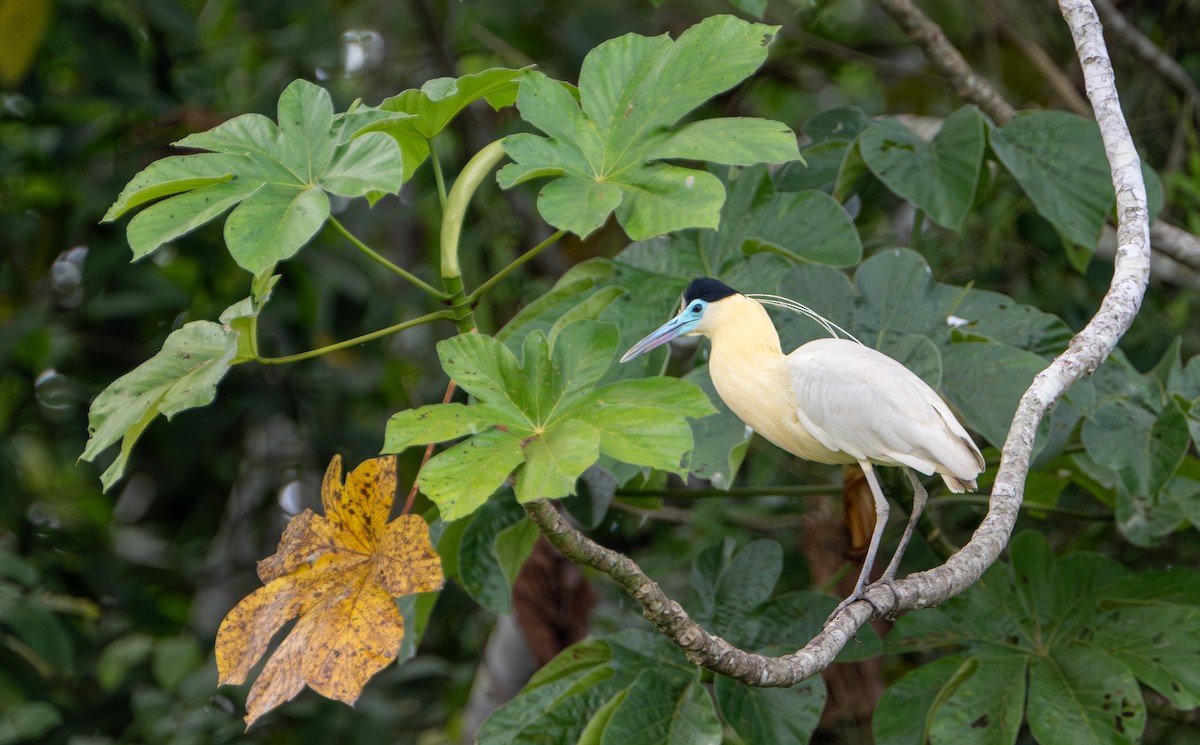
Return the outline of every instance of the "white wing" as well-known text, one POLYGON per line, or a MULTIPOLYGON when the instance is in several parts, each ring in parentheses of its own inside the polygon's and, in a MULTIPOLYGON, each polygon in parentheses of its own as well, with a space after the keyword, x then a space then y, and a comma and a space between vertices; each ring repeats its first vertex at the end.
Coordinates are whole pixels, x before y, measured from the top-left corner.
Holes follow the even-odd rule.
POLYGON ((877 464, 909 466, 927 475, 937 472, 970 483, 984 467, 982 457, 971 439, 943 401, 925 382, 898 362, 875 350, 843 339, 820 339, 804 345, 787 356, 786 369, 797 400, 797 415, 802 425, 825 447, 877 464))

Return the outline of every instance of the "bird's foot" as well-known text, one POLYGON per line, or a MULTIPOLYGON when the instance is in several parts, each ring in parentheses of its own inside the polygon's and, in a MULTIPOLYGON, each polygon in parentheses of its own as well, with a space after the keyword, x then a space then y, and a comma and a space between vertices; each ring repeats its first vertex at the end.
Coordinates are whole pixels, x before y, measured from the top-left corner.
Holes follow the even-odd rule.
POLYGON ((868 586, 868 589, 878 586, 882 586, 888 588, 892 596, 892 602, 890 607, 882 608, 867 598, 868 602, 872 605, 876 617, 885 617, 891 620, 895 620, 894 609, 898 597, 894 583, 894 577, 885 575, 875 582, 868 586))
POLYGON ((866 587, 857 587, 853 593, 839 603, 827 618, 824 624, 828 625, 831 622, 847 607, 864 598, 865 591, 866 587))
POLYGON ((881 617, 891 612, 893 608, 882 608, 870 600, 866 594, 868 590, 877 586, 887 587, 892 593, 894 606, 897 596, 894 584, 894 577, 884 577, 864 587, 858 587, 846 598, 839 603, 825 621, 826 626, 832 621, 847 607, 861 600, 865 600, 871 605, 875 617, 881 617))

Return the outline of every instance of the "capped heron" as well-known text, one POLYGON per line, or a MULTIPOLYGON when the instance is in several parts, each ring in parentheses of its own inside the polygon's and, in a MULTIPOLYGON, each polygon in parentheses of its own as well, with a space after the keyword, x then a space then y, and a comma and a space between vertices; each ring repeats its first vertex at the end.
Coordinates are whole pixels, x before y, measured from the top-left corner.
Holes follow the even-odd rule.
POLYGON ((863 597, 889 514, 889 507, 872 467, 876 465, 901 467, 915 490, 912 513, 897 548, 879 581, 890 586, 928 495, 913 469, 926 475, 939 474, 952 492, 975 491, 975 480, 985 465, 980 451, 949 408, 924 381, 895 360, 854 340, 821 337, 784 355, 777 331, 762 303, 785 304, 821 323, 833 335, 835 326, 797 303, 767 296, 761 303, 712 278, 697 278, 687 286, 679 314, 628 350, 621 361, 625 362, 680 336, 706 335, 711 341, 710 376, 719 396, 744 423, 777 446, 798 457, 823 464, 859 464, 875 499, 876 525, 853 593, 838 605, 831 617, 863 597))

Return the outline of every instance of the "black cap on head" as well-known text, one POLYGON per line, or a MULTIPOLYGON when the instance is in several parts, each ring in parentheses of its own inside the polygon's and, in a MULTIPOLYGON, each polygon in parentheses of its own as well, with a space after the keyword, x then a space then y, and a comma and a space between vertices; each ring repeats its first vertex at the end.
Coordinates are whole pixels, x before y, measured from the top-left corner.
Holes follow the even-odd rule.
POLYGON ((739 293, 718 280, 711 278, 702 277, 691 280, 684 294, 685 301, 702 300, 708 302, 713 302, 739 293))

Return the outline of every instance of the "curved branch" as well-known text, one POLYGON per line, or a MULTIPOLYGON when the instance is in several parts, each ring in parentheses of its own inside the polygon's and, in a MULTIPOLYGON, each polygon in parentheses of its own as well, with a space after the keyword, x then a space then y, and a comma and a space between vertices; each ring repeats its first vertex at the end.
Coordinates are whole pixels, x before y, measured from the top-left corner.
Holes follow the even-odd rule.
POLYGON ((1088 0, 1060 0, 1061 11, 1071 30, 1084 71, 1087 91, 1099 122, 1117 196, 1118 244, 1110 287, 1093 319, 1033 382, 1020 400, 1004 448, 987 515, 968 543, 941 566, 894 582, 894 590, 880 584, 869 588, 865 597, 838 614, 805 648, 780 658, 744 652, 700 626, 628 557, 600 546, 569 525, 549 502, 540 500, 524 505, 527 514, 549 541, 568 557, 606 573, 642 605, 644 616, 685 652, 693 663, 753 686, 790 686, 825 669, 864 623, 876 615, 929 606, 947 599, 971 586, 998 557, 1006 545, 1017 518, 1037 427, 1042 418, 1075 382, 1094 371, 1112 351, 1137 314, 1149 277, 1149 231, 1147 201, 1138 156, 1119 106, 1112 68, 1096 13, 1088 0))

